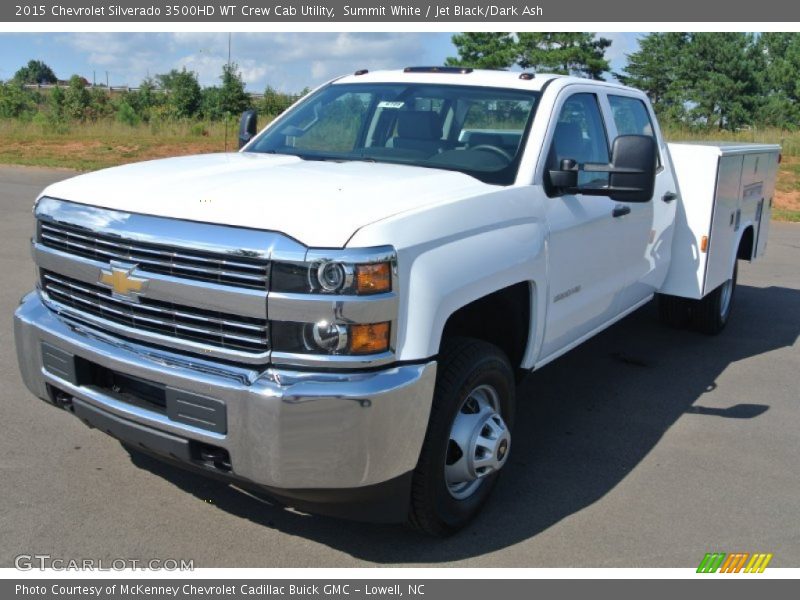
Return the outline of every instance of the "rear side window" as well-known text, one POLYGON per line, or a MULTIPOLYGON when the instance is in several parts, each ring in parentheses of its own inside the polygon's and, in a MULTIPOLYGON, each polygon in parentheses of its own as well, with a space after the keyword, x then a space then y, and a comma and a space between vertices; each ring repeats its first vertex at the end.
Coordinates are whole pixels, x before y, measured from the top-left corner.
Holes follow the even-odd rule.
POLYGON ((636 98, 610 95, 608 97, 614 121, 619 135, 645 135, 653 137, 654 133, 650 117, 644 102, 636 98))

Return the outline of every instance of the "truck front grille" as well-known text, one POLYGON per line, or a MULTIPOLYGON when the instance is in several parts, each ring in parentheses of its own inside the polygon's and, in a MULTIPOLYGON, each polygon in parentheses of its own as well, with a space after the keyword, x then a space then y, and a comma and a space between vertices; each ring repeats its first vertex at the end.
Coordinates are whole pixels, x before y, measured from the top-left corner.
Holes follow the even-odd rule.
POLYGON ((244 256, 233 256, 175 247, 129 239, 124 239, 111 235, 98 233, 75 225, 52 221, 40 221, 39 242, 53 249, 103 262, 114 260, 136 264, 138 270, 239 287, 267 290, 268 260, 244 256))
POLYGON ((84 314, 91 325, 93 317, 137 329, 149 331, 162 335, 225 349, 261 354, 269 349, 269 326, 267 320, 222 313, 143 298, 137 303, 115 298, 109 289, 75 280, 68 277, 42 270, 41 287, 50 299, 75 311, 71 316, 80 320, 84 314))

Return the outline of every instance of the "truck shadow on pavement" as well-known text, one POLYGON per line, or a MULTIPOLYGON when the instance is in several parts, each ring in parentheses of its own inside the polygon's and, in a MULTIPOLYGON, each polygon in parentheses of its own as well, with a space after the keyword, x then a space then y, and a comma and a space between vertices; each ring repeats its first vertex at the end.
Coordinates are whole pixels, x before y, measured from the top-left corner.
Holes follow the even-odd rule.
MULTIPOLYGON (((477 557, 527 540, 600 499, 621 482, 645 457, 679 418, 712 418, 756 419, 770 407, 759 403, 724 406, 724 398, 702 397, 715 389, 717 376, 737 361, 794 345, 800 332, 800 290, 777 287, 760 288, 739 285, 731 322, 721 335, 714 337, 664 328, 657 321, 653 302, 538 372, 527 377, 518 388, 518 410, 512 455, 489 503, 473 525, 450 539, 434 540, 397 526, 358 523, 302 514, 272 505, 269 500, 164 464, 143 455, 131 454, 133 462, 222 510, 258 524, 323 544, 362 560, 383 564, 406 563, 439 563, 477 557)), ((271 566, 269 556, 279 550, 266 544, 261 561, 250 566, 271 566)))

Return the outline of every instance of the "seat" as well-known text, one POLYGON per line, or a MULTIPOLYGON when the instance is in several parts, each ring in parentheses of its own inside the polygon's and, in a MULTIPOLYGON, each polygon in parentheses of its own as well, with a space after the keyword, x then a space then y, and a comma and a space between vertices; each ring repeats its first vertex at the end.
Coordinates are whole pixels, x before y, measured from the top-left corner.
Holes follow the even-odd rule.
POLYGON ((438 115, 432 111, 403 111, 398 113, 396 135, 388 140, 387 147, 417 151, 426 155, 431 156, 442 151, 443 147, 441 127, 438 115))

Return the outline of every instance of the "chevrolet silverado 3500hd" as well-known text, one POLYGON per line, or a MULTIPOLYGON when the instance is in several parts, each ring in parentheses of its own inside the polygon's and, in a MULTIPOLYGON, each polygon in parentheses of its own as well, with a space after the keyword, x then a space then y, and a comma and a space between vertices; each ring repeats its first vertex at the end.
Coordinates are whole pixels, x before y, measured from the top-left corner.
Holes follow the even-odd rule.
POLYGON ((487 499, 511 451, 517 375, 541 367, 655 298, 664 322, 717 334, 728 322, 735 293, 738 260, 753 260, 764 252, 779 155, 777 145, 666 144, 645 93, 621 85, 562 76, 414 66, 401 71, 359 72, 324 84, 257 133, 254 113, 242 115, 241 151, 144 162, 81 175, 49 186, 36 201, 32 251, 38 274, 37 289, 23 298, 14 319, 21 376, 32 393, 137 449, 229 481, 256 486, 291 505, 324 513, 387 521, 405 521, 437 535, 463 528, 487 499))

